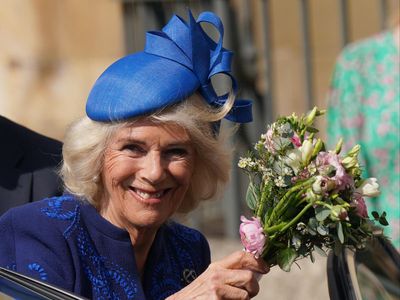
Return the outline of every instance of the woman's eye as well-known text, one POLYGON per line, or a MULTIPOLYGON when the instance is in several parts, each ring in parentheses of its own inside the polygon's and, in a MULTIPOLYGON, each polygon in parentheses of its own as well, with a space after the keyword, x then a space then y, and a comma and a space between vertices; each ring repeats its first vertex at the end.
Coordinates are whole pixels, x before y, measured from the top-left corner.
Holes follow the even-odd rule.
POLYGON ((133 153, 140 154, 145 152, 143 148, 138 145, 134 144, 127 144, 122 147, 122 150, 128 151, 133 153))
POLYGON ((186 149, 182 148, 171 148, 173 149, 169 149, 166 151, 166 155, 169 157, 183 157, 187 156, 188 152, 186 149))

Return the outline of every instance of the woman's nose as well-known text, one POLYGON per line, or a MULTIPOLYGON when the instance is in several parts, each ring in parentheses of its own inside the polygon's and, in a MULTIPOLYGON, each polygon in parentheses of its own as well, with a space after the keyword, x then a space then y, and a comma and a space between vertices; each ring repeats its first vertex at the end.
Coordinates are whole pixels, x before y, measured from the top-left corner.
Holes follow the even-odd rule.
POLYGON ((142 179, 143 179, 153 184, 157 183, 165 179, 166 177, 166 173, 165 166, 162 160, 161 154, 156 151, 152 151, 148 153, 147 154, 143 163, 141 174, 142 179))

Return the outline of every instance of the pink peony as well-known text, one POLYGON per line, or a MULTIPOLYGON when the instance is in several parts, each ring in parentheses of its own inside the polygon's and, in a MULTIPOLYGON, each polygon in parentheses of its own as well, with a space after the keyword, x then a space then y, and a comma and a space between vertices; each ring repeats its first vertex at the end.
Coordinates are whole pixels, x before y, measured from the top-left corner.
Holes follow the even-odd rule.
POLYGON ((329 178, 334 181, 336 186, 340 190, 346 189, 346 186, 353 184, 353 180, 351 176, 347 174, 343 166, 340 162, 338 155, 332 152, 320 152, 317 157, 316 161, 318 168, 319 172, 323 175, 329 175, 327 174, 323 174, 325 170, 330 170, 328 169, 333 168, 335 172, 335 176, 329 178))
POLYGON ((250 220, 241 215, 241 222, 239 231, 240 233, 242 243, 246 251, 254 254, 257 259, 262 253, 264 246, 266 242, 266 237, 263 231, 263 229, 259 218, 254 217, 250 220))
POLYGON ((361 195, 356 193, 355 195, 354 193, 354 199, 352 200, 351 205, 353 207, 355 207, 355 211, 358 216, 362 218, 368 218, 368 214, 367 207, 365 203, 364 199, 361 195))

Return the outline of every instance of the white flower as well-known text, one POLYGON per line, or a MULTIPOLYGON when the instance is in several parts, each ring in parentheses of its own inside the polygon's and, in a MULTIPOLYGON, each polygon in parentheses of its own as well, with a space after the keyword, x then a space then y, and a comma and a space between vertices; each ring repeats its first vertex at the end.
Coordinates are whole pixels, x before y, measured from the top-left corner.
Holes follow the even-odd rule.
POLYGON ((307 163, 311 157, 313 150, 313 146, 312 141, 308 140, 305 140, 302 145, 299 148, 295 148, 287 151, 287 155, 285 159, 284 160, 285 164, 292 168, 292 169, 296 175, 297 174, 302 163, 303 165, 307 163))
POLYGON ((307 140, 304 141, 302 145, 299 149, 301 151, 302 157, 302 162, 306 163, 307 162, 308 162, 311 157, 313 150, 314 147, 313 146, 312 141, 311 141, 307 139, 307 140))
POLYGON ((375 197, 379 195, 380 193, 379 189, 379 185, 376 178, 367 178, 369 179, 365 179, 362 183, 361 186, 358 187, 355 192, 360 194, 364 196, 371 197, 375 197))
POLYGON ((254 162, 252 162, 251 158, 247 157, 240 157, 238 164, 238 167, 241 168, 245 168, 249 166, 252 167, 250 166, 254 165, 254 162))
POLYGON ((264 175, 268 177, 272 177, 273 176, 273 172, 271 168, 268 168, 263 165, 261 165, 260 168, 260 170, 263 174, 264 175))
POLYGON ((300 148, 295 148, 287 151, 287 155, 284 160, 285 164, 290 167, 291 167, 295 174, 297 174, 299 170, 302 160, 302 154, 300 150, 300 148))
POLYGON ((278 187, 285 187, 286 185, 284 180, 282 176, 278 176, 278 177, 274 179, 275 185, 278 187))
POLYGON ((312 175, 316 173, 317 169, 317 168, 314 162, 311 162, 307 167, 308 172, 312 175))
POLYGON ((312 186, 312 189, 315 194, 321 195, 335 187, 335 185, 333 181, 329 180, 329 178, 322 176, 316 176, 316 180, 314 182, 312 186))
POLYGON ((288 167, 284 167, 283 170, 283 175, 285 175, 292 176, 293 174, 293 173, 292 169, 288 167))

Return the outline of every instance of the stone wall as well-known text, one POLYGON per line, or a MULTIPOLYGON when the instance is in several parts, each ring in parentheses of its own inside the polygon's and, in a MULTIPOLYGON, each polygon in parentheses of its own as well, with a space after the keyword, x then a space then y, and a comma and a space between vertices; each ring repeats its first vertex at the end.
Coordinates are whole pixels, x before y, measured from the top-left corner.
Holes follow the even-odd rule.
MULTIPOLYGON (((0 114, 47 135, 62 139, 67 124, 84 114, 84 104, 90 88, 95 80, 108 64, 124 54, 123 0, 1 0, 0 19, 0 114)), ((273 115, 284 115, 292 112, 303 113, 306 109, 307 100, 305 95, 306 83, 301 31, 300 1, 286 0, 269 0, 270 17, 272 70, 274 86, 273 115)), ((326 107, 325 96, 335 60, 341 49, 340 28, 339 1, 309 0, 309 18, 313 71, 313 91, 315 103, 322 107, 326 107)), ((380 31, 380 0, 348 0, 348 5, 350 41, 358 40, 380 31)), ((252 26, 248 28, 254 32, 257 55, 257 79, 256 88, 261 93, 265 93, 265 51, 262 44, 263 32, 260 0, 230 0, 239 23, 242 23, 245 11, 250 12, 252 26)), ((396 16, 399 6, 398 0, 387 0, 387 4, 390 17, 396 16)), ((171 1, 164 5, 173 10, 179 6, 171 1)))
POLYGON ((0 114, 18 122, 37 131, 62 140, 65 128, 71 121, 83 115, 86 98, 93 83, 106 66, 124 53, 122 13, 120 1, 106 0, 1 0, 0 21, 0 114))

